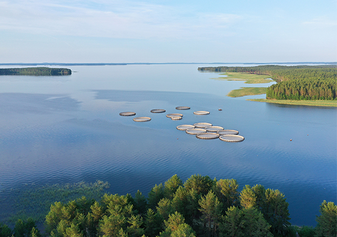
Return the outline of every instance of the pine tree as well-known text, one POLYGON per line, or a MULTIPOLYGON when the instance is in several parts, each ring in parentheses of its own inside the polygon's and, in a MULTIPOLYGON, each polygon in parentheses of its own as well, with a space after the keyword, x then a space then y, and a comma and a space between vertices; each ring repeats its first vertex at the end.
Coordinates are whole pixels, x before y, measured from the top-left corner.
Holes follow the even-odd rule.
POLYGON ((217 231, 222 215, 222 210, 223 206, 216 196, 211 190, 205 197, 200 197, 202 198, 198 201, 200 206, 199 210, 202 214, 201 220, 203 221, 207 236, 216 236, 217 231))
POLYGON ((324 200, 320 207, 320 211, 321 215, 316 218, 317 223, 316 230, 316 237, 336 237, 337 233, 337 206, 332 202, 328 202, 328 203, 324 200))
POLYGON ((239 195, 238 188, 239 186, 236 180, 232 179, 220 179, 220 180, 216 182, 216 185, 215 192, 219 200, 223 203, 225 211, 228 207, 229 207, 233 205, 238 205, 239 203, 239 195))
POLYGON ((150 208, 155 209, 156 206, 161 199, 164 198, 164 194, 163 185, 161 184, 157 185, 155 185, 151 190, 148 195, 148 203, 150 208))
POLYGON ((240 205, 245 208, 248 209, 248 208, 252 208, 256 206, 256 200, 257 200, 256 196, 254 192, 249 185, 246 185, 243 189, 240 194, 240 205))
POLYGON ((136 194, 135 193, 134 204, 134 209, 138 211, 138 213, 142 215, 146 214, 147 208, 147 201, 145 196, 138 190, 136 194))
POLYGON ((165 182, 164 189, 164 194, 166 198, 172 199, 174 195, 174 194, 178 188, 182 186, 183 184, 182 180, 175 174, 175 175, 170 178, 170 179, 165 182))
POLYGON ((225 215, 224 220, 220 225, 220 231, 219 236, 223 237, 227 236, 234 237, 244 237, 248 236, 257 237, 263 236, 265 237, 269 237, 273 236, 269 230, 271 226, 267 222, 263 217, 262 213, 255 208, 249 208, 239 209, 239 207, 231 206, 226 212, 226 217, 225 215))
POLYGON ((163 232, 163 220, 161 216, 153 211, 153 210, 149 208, 146 215, 145 222, 145 235, 148 236, 157 236, 162 230, 163 232))
POLYGON ((199 175, 192 175, 184 184, 185 187, 187 191, 189 191, 193 189, 200 195, 206 195, 212 188, 214 184, 214 181, 208 176, 202 176, 198 174, 199 175))
POLYGON ((164 220, 167 220, 170 214, 172 214, 174 211, 172 204, 170 200, 166 198, 162 198, 158 203, 157 208, 156 206, 157 212, 160 216, 161 215, 164 220))
POLYGON ((127 228, 127 230, 128 236, 133 237, 138 237, 142 236, 145 232, 143 228, 142 229, 143 222, 143 218, 139 215, 132 215, 127 221, 129 225, 127 228))

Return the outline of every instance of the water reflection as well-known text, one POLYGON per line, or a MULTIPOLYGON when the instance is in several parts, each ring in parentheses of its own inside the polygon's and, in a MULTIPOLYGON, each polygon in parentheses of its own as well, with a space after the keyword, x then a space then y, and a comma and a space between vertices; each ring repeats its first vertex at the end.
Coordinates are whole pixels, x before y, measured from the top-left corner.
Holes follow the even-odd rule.
POLYGON ((158 101, 168 101, 174 104, 182 103, 183 100, 190 100, 191 98, 195 99, 196 95, 201 96, 199 100, 204 100, 207 95, 202 94, 198 93, 178 92, 155 91, 137 91, 117 90, 96 90, 96 99, 103 99, 111 101, 125 101, 132 102, 151 101, 149 100, 158 101))
POLYGON ((22 187, 24 183, 36 182, 36 185, 71 182, 103 180, 111 184, 110 192, 123 194, 128 193, 134 194, 139 188, 145 195, 155 183, 163 182, 177 173, 184 181, 192 174, 208 175, 212 177, 237 179, 242 188, 246 184, 254 185, 259 183, 268 188, 279 189, 285 194, 290 205, 290 211, 293 224, 314 224, 320 203, 324 200, 335 201, 336 195, 336 129, 337 109, 285 106, 253 102, 225 97, 226 92, 236 85, 240 88, 241 82, 212 81, 208 74, 197 74, 195 67, 169 66, 139 66, 133 71, 128 67, 83 68, 89 76, 79 73, 72 75, 66 86, 59 84, 53 88, 47 81, 41 87, 11 84, 1 89, 10 93, 0 93, 0 190, 7 190, 13 187, 22 187), (235 144, 214 140, 209 141, 201 140, 176 129, 178 124, 193 124, 197 122, 208 122, 230 129, 236 129, 247 139, 243 142, 235 144), (190 106, 191 110, 181 112, 185 115, 181 121, 172 121, 163 114, 149 113, 152 108, 164 108, 169 113, 177 112, 174 107, 182 105, 190 106), (140 116, 150 116, 153 121, 146 123, 134 123, 131 118, 119 116, 121 111, 134 111, 140 116), (206 110, 212 112, 206 116, 197 116, 192 113, 197 110, 206 110), (166 91, 158 81, 159 74, 165 75, 166 91), (138 87, 130 82, 142 80, 138 87), (176 87, 182 80, 184 87, 176 87), (197 83, 188 88, 192 81, 197 83), (149 73, 153 68, 155 73, 149 73))
POLYGON ((0 93, 0 112, 4 115, 11 113, 23 114, 28 113, 42 114, 46 113, 50 113, 56 111, 73 111, 79 108, 79 102, 65 95, 47 94, 39 94, 17 93, 0 93))

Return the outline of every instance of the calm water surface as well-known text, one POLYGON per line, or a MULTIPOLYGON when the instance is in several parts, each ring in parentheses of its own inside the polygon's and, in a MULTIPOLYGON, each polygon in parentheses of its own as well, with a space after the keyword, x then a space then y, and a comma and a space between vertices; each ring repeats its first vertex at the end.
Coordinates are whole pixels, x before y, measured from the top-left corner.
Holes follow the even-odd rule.
POLYGON ((337 124, 337 109, 333 108, 294 106, 287 106, 245 101, 246 98, 230 98, 225 96, 229 91, 244 86, 251 86, 240 82, 232 82, 213 80, 218 75, 213 73, 201 73, 197 71, 198 65, 126 65, 128 66, 70 67, 74 72, 72 76, 58 77, 0 76, 0 189, 3 193, 10 188, 19 188, 28 183, 34 183, 38 185, 100 180, 108 181, 111 185, 109 192, 123 194, 129 193, 134 194, 138 189, 147 194, 154 185, 165 181, 176 173, 184 181, 193 174, 207 175, 219 179, 237 179, 241 186, 261 184, 267 188, 278 189, 286 195, 291 215, 291 223, 299 225, 316 225, 315 217, 323 200, 336 202, 337 188, 336 166, 337 124), (196 122, 209 122, 230 129, 236 129, 247 139, 240 143, 228 143, 217 140, 200 140, 174 128, 180 124, 192 124, 196 122), (175 107, 182 105, 190 106, 191 110, 183 112, 184 116, 182 121, 172 121, 163 114, 153 114, 149 111, 154 108, 166 109, 167 113, 176 112, 175 107), (139 116, 150 116, 153 121, 145 123, 134 123, 131 118, 118 116, 121 111, 134 111, 139 116), (210 116, 197 116, 192 113, 197 110, 209 110, 210 116))

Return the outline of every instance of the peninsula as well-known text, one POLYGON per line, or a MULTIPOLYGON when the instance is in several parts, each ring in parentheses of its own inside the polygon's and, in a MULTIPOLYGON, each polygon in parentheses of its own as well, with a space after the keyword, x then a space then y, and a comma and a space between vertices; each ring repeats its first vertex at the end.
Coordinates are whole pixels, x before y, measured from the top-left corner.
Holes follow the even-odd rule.
POLYGON ((28 68, 0 68, 0 76, 3 75, 18 75, 37 76, 56 76, 71 75, 72 73, 71 69, 63 68, 58 68, 38 67, 30 67, 28 68))
MULTIPOLYGON (((256 76, 262 76, 271 78, 277 82, 277 84, 272 85, 266 89, 266 100, 256 99, 258 100, 250 99, 253 101, 261 101, 270 103, 289 104, 315 106, 322 106, 337 107, 337 65, 305 66, 289 66, 263 65, 265 66, 245 67, 228 67, 224 66, 218 67, 199 67, 198 71, 221 72, 226 73, 229 80, 236 74, 236 78, 241 78, 248 83, 248 79, 257 79, 256 76)), ((243 97, 247 91, 248 95, 252 95, 252 90, 248 88, 246 89, 239 89, 242 91, 235 91, 243 97)), ((259 87, 259 90, 255 89, 256 94, 262 94, 263 89, 259 87)), ((218 79, 226 79, 226 77, 221 77, 218 79)), ((233 96, 233 92, 228 96, 233 96)), ((253 80, 249 83, 254 83, 253 80)))

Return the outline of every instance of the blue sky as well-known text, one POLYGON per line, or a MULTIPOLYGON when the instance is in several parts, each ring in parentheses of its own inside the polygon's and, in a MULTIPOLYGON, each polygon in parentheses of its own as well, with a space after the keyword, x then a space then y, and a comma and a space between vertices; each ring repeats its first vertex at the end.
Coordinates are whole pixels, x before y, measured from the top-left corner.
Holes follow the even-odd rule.
POLYGON ((139 1, 127 0, 97 0, 87 1, 71 0, 0 0, 0 63, 25 62, 129 62, 280 62, 337 61, 337 0, 267 0, 206 1, 150 0, 139 1))

